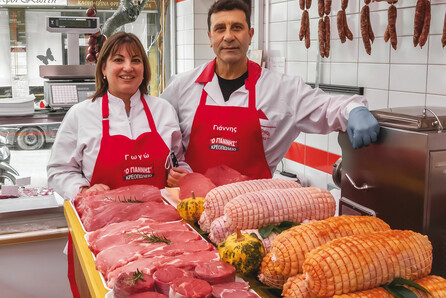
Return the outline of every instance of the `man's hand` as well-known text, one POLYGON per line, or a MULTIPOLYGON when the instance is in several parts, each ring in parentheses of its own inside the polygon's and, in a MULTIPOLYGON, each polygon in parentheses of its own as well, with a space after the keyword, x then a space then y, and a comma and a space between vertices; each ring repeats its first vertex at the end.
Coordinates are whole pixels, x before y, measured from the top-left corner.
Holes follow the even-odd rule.
POLYGON ((378 121, 374 117, 367 108, 362 106, 363 107, 357 107, 352 110, 349 115, 347 126, 347 130, 349 138, 353 148, 355 149, 370 145, 373 142, 377 141, 378 136, 380 128, 378 121))
POLYGON ((93 186, 89 187, 83 187, 81 191, 78 193, 83 194, 92 194, 104 191, 110 190, 110 187, 104 184, 94 184, 93 186))
POLYGON ((189 173, 187 170, 179 167, 174 167, 170 169, 167 180, 167 186, 170 187, 178 187, 179 185, 179 179, 189 173))

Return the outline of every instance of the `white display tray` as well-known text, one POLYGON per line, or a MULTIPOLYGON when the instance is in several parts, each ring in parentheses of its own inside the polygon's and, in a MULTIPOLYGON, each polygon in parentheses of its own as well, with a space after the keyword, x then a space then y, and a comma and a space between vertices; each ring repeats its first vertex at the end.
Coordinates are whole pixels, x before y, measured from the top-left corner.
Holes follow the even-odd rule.
POLYGON ((22 197, 6 199, 0 199, 0 213, 16 212, 21 211, 35 210, 40 209, 55 208, 63 206, 64 201, 62 197, 58 194, 54 192, 52 195, 40 196, 22 197))
POLYGON ((179 197, 179 188, 177 187, 175 188, 167 188, 161 189, 161 194, 164 199, 171 205, 176 208, 177 208, 178 203, 180 202, 179 197))

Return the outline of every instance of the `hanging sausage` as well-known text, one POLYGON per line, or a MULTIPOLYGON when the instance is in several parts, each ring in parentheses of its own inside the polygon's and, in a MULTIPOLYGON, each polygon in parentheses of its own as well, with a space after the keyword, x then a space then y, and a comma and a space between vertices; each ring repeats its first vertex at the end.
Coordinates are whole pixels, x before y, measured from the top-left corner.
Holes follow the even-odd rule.
POLYGON ((308 9, 311 7, 311 0, 299 0, 299 5, 301 9, 303 11, 301 19, 301 25, 299 33, 299 40, 301 40, 305 39, 305 47, 308 49, 310 46, 310 26, 308 9))
POLYGON ((372 0, 364 0, 365 4, 366 4, 361 10, 360 24, 362 37, 364 46, 367 53, 367 54, 371 55, 371 44, 373 43, 374 39, 374 34, 371 26, 370 17, 370 10, 369 5, 371 1, 372 0))
POLYGON ((397 10, 395 6, 394 6, 392 2, 388 9, 388 25, 385 32, 384 37, 385 42, 388 42, 390 38, 391 45, 395 51, 397 48, 397 39, 396 26, 397 10))
POLYGON ((418 0, 416 6, 415 10, 414 25, 414 30, 413 41, 415 48, 418 44, 422 48, 425 44, 427 40, 430 28, 431 12, 431 4, 429 0, 418 0))
POLYGON ((329 15, 331 11, 332 0, 318 0, 318 13, 320 17, 318 25, 319 49, 320 54, 322 58, 328 58, 330 49, 330 19, 329 15))
POLYGON ((342 43, 344 43, 348 37, 349 40, 353 40, 353 35, 348 26, 347 22, 346 13, 345 11, 348 5, 348 0, 342 0, 341 3, 341 10, 338 11, 337 16, 337 24, 338 34, 342 43))

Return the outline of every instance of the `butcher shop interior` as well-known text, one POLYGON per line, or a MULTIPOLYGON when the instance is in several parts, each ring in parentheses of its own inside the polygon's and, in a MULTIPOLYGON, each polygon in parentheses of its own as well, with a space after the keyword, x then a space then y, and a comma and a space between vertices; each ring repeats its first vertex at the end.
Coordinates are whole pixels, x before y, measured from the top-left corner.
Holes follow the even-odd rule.
POLYGON ((235 297, 446 297, 446 61, 446 0, 87 0, 48 0, 34 1, 0 0, 0 153, 0 296, 6 298, 235 297))

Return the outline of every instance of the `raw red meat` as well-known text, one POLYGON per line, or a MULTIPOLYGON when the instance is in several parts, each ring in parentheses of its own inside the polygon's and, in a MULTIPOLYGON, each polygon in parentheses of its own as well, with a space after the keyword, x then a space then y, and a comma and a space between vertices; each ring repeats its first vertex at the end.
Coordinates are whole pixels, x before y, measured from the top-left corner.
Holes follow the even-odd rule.
POLYGON ((203 280, 208 281, 211 285, 215 284, 233 282, 235 279, 235 267, 232 265, 222 261, 218 261, 214 262, 211 262, 198 264, 195 268, 194 272, 196 277, 203 280))
POLYGON ((161 193, 159 189, 153 186, 149 185, 132 185, 118 188, 113 190, 105 191, 94 193, 79 195, 75 198, 74 203, 79 216, 82 216, 84 211, 93 208, 98 208, 101 206, 117 201, 132 200, 136 200, 145 202, 149 201, 158 202, 162 202, 161 193))
POLYGON ((204 298, 211 297, 212 293, 212 288, 210 284, 206 281, 189 277, 182 277, 174 280, 171 284, 171 288, 169 293, 169 297, 176 298, 182 298, 186 297, 191 298, 204 298))
POLYGON ((117 278, 121 273, 126 272, 135 272, 138 268, 145 273, 149 274, 153 274, 158 268, 166 266, 174 266, 180 268, 187 268, 187 270, 193 270, 197 264, 204 262, 216 261, 221 259, 220 258, 217 250, 210 251, 204 251, 196 253, 192 253, 174 256, 159 256, 148 258, 141 258, 129 263, 110 272, 106 277, 108 287, 112 288, 117 278))
POLYGON ((97 254, 95 262, 97 270, 101 272, 105 276, 109 272, 117 268, 125 265, 131 262, 143 257, 144 253, 161 248, 167 244, 155 243, 157 244, 151 244, 146 246, 142 244, 135 244, 131 245, 125 244, 117 246, 114 246, 108 249, 104 250, 97 254))
POLYGON ((191 197, 191 192, 193 191, 196 197, 205 197, 208 192, 217 186, 208 178, 202 174, 198 173, 190 173, 179 179, 179 183, 180 191, 179 195, 180 201, 191 197))
POLYGON ((103 273, 104 277, 109 272, 117 268, 137 259, 142 258, 161 256, 175 256, 187 253, 193 253, 205 251, 210 251, 214 249, 213 245, 201 239, 187 242, 179 242, 170 244, 162 243, 149 243, 135 242, 111 247, 97 254, 96 259, 96 268, 103 273))
POLYGON ((181 219, 175 207, 162 203, 155 202, 137 203, 119 203, 113 202, 108 205, 107 208, 99 209, 90 209, 86 211, 81 219, 82 222, 86 231, 93 231, 112 223, 120 222, 130 220, 135 220, 142 217, 146 218, 150 218, 160 222, 166 222, 179 220, 181 219))
POLYGON ((170 283, 174 280, 181 277, 187 277, 187 276, 191 277, 193 274, 192 272, 179 268, 171 266, 168 266, 157 269, 153 275, 155 282, 155 288, 157 292, 162 293, 169 296, 170 287, 170 283))
POLYGON ((138 272, 123 273, 118 277, 113 289, 114 294, 114 298, 126 298, 131 294, 150 291, 153 291, 155 282, 153 278, 149 275, 138 271, 138 272), (141 278, 134 278, 140 274, 141 278))
MULTIPOLYGON (((230 282, 228 283, 224 283, 212 285, 213 291, 212 293, 213 297, 217 298, 221 297, 221 293, 225 290, 243 290, 248 291, 249 289, 249 283, 247 282, 230 282)), ((155 279, 155 283, 156 285, 156 281, 155 279)))
POLYGON ((169 297, 161 293, 153 292, 144 292, 142 293, 138 293, 128 296, 128 298, 167 298, 169 297))
POLYGON ((97 246, 99 246, 99 242, 105 241, 106 243, 108 237, 115 237, 116 235, 120 235, 124 233, 136 233, 141 230, 154 230, 161 231, 168 230, 189 231, 191 230, 187 225, 181 222, 170 222, 164 223, 158 222, 148 218, 141 218, 131 221, 125 221, 117 223, 113 223, 106 226, 102 228, 87 234, 86 238, 90 248, 97 246))
POLYGON ((185 230, 186 229, 180 230, 183 226, 178 222, 179 229, 176 230, 174 225, 170 225, 169 223, 161 223, 154 225, 144 226, 134 230, 127 231, 123 231, 118 234, 112 234, 101 238, 88 245, 95 255, 102 251, 112 247, 135 242, 144 242, 144 235, 148 236, 152 234, 165 237, 172 242, 186 242, 195 240, 199 240, 202 238, 196 232, 185 230), (158 229, 152 227, 157 225, 158 229))
POLYGON ((204 175, 210 179, 216 186, 219 186, 242 181, 250 180, 253 179, 249 177, 242 174, 226 165, 219 165, 221 166, 216 166, 208 169, 205 173, 204 175))
POLYGON ((247 291, 247 290, 232 289, 222 290, 220 297, 223 298, 242 298, 240 297, 246 298, 250 298, 259 297, 258 295, 252 292, 247 291))

